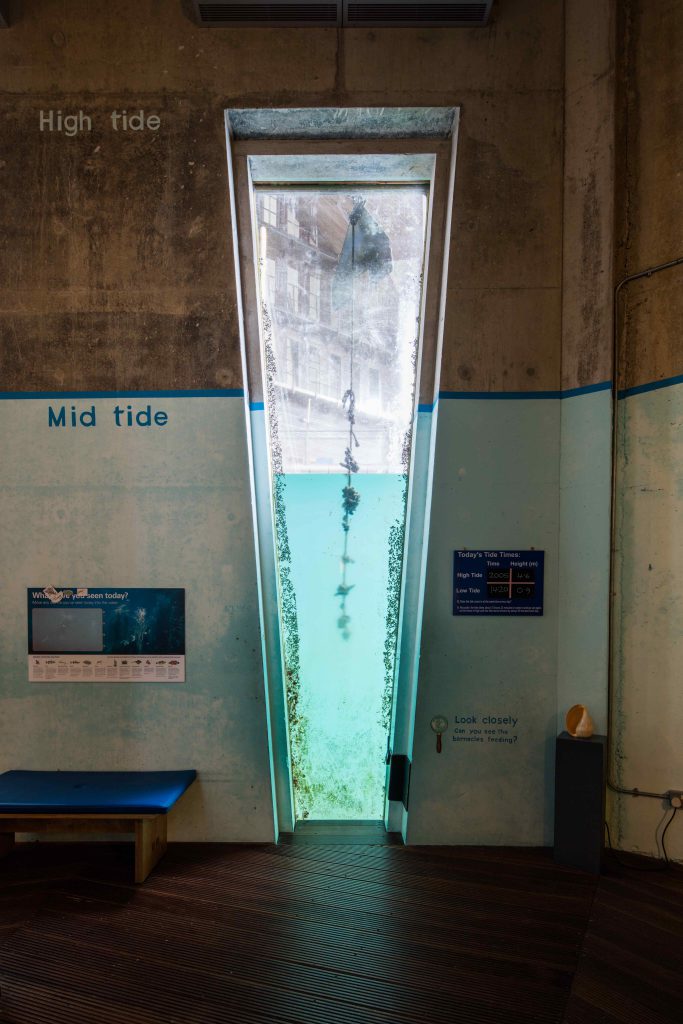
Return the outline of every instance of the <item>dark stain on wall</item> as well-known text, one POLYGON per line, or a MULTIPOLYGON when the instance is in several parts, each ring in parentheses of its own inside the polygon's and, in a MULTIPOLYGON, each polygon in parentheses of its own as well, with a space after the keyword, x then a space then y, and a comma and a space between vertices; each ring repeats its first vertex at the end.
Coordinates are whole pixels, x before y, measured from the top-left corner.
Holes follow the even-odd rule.
MULTIPOLYGON (((678 0, 626 0, 620 11, 619 36, 622 41, 618 99, 618 215, 616 245, 617 279, 683 255, 683 236, 680 211, 680 177, 683 131, 683 63, 679 57, 683 49, 683 7, 678 0)), ((683 373, 683 347, 679 328, 683 317, 683 269, 678 267, 626 286, 622 295, 620 331, 620 386, 631 387, 683 373)))
POLYGON ((588 265, 583 276, 584 288, 580 307, 582 343, 578 356, 578 387, 598 381, 599 366, 603 361, 603 330, 604 312, 601 308, 601 295, 599 285, 599 277, 602 254, 602 237, 597 186, 595 171, 593 169, 588 175, 584 187, 582 201, 581 250, 588 265))

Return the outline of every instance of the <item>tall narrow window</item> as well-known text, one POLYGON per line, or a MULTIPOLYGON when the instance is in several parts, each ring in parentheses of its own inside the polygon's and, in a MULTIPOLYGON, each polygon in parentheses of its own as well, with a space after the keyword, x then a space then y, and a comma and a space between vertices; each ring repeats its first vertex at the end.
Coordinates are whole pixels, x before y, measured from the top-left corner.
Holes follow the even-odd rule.
POLYGON ((296 817, 320 819, 380 819, 384 809, 385 763, 393 688, 411 434, 413 418, 427 211, 427 188, 418 185, 376 186, 365 184, 357 187, 257 188, 255 195, 260 294, 282 633, 296 817), (287 210, 287 238, 275 229, 271 212, 281 206, 287 210), (277 281, 287 279, 287 311, 278 311, 277 281), (332 315, 320 317, 322 295, 332 315), (321 362, 326 368, 324 394, 320 390, 321 362), (292 245, 291 235, 307 242, 292 245))
POLYGON ((457 129, 455 108, 411 108, 240 109, 226 112, 231 204, 248 430, 252 460, 252 487, 271 759, 277 830, 290 831, 299 819, 384 819, 387 829, 406 832, 407 794, 397 790, 412 752, 436 411, 457 129))

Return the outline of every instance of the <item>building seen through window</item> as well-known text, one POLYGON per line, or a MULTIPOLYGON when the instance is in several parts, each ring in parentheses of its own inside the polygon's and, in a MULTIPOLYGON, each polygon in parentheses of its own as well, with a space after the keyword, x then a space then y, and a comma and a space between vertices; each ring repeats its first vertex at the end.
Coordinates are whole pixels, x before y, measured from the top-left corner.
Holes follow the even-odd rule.
POLYGON ((357 273, 350 289, 341 287, 339 268, 351 212, 359 197, 340 191, 270 190, 260 189, 256 192, 261 300, 271 323, 275 387, 289 417, 288 429, 292 444, 290 471, 336 472, 340 464, 332 440, 345 431, 346 420, 339 411, 352 372, 360 463, 364 471, 400 471, 400 437, 405 431, 405 390, 412 387, 414 368, 412 364, 418 330, 414 306, 421 284, 414 265, 421 265, 426 198, 418 187, 399 189, 365 189, 363 202, 392 244, 390 273, 379 276, 357 273))

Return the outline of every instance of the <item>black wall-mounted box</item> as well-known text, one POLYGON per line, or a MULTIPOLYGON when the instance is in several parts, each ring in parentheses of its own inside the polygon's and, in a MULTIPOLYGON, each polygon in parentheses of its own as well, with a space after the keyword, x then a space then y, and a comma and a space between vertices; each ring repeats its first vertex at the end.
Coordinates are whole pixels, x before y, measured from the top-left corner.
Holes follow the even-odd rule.
POLYGON ((407 755, 397 754, 391 754, 388 791, 388 800, 401 801, 405 809, 408 810, 408 800, 410 781, 411 763, 407 755))

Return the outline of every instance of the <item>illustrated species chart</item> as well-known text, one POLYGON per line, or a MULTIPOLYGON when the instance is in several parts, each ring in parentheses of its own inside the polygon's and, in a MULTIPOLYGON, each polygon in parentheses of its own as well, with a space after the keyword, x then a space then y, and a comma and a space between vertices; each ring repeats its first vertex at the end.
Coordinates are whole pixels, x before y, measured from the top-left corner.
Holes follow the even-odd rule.
POLYGON ((48 586, 28 589, 28 667, 30 682, 185 682, 185 590, 181 588, 133 588, 129 589, 65 587, 48 586))
POLYGON ((542 616, 543 610, 544 552, 535 550, 516 551, 506 550, 464 550, 454 551, 453 615, 523 615, 542 616))

